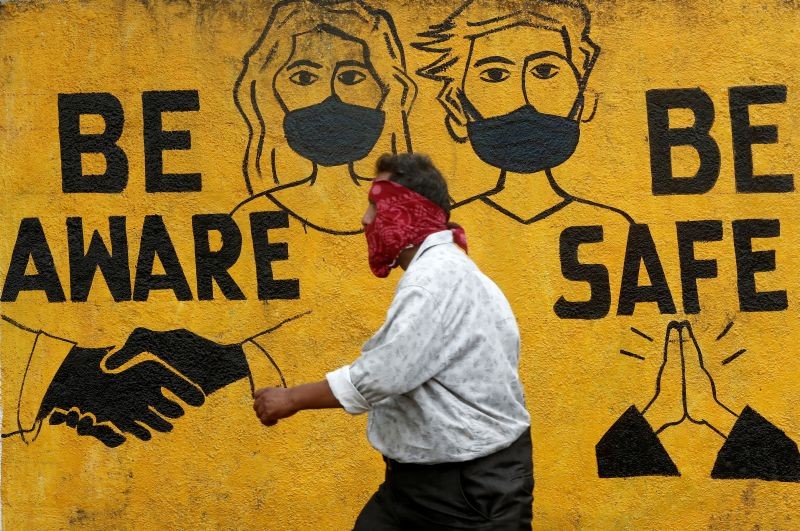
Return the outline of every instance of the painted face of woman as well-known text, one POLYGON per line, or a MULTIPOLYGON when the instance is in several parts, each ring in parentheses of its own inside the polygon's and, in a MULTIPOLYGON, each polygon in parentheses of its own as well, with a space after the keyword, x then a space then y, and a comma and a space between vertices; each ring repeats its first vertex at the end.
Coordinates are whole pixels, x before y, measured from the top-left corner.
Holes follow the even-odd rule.
POLYGON ((285 113, 283 124, 284 133, 289 146, 300 155, 322 166, 336 166, 362 159, 372 151, 383 130, 386 115, 380 108, 387 91, 367 60, 363 44, 323 30, 318 30, 295 36, 293 53, 283 68, 278 71, 275 80, 275 92, 285 113))

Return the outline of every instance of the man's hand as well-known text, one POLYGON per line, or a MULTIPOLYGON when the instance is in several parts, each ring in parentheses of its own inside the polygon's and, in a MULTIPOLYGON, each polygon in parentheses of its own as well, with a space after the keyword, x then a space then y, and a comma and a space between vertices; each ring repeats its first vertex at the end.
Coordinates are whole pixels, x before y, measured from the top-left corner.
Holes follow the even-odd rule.
POLYGON ((687 414, 683 399, 684 388, 683 381, 683 366, 681 335, 681 324, 673 321, 667 327, 666 335, 663 352, 663 360, 657 377, 655 394, 642 413, 655 432, 659 433, 670 426, 677 425, 687 418, 687 414))
POLYGON ((289 388, 271 387, 259 389, 253 393, 254 402, 253 407, 259 420, 266 426, 274 426, 278 420, 289 417, 302 410, 307 409, 341 408, 341 405, 333 393, 326 379, 318 382, 305 384, 289 388))
POLYGON ((257 390, 254 394, 254 402, 253 407, 259 420, 266 426, 274 426, 278 420, 289 417, 295 414, 299 409, 295 404, 292 395, 292 390, 278 387, 269 387, 257 390))

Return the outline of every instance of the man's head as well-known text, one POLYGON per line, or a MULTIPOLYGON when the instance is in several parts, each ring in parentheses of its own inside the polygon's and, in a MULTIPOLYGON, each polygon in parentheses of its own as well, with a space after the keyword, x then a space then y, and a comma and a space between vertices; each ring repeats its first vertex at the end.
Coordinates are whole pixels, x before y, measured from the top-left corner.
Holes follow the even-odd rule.
POLYGON ((448 222, 450 207, 446 181, 427 156, 418 154, 381 155, 376 164, 376 177, 369 191, 369 205, 362 219, 367 240, 370 266, 375 276, 384 277, 396 266, 407 267, 418 248, 429 235, 449 229, 453 231, 454 241, 466 250, 466 240, 463 229, 448 222))
POLYGON ((417 71, 420 76, 444 83, 439 98, 458 135, 469 119, 461 101, 465 96, 485 118, 507 113, 526 103, 547 114, 568 116, 574 101, 581 95, 600 49, 589 37, 590 13, 581 0, 530 0, 502 3, 484 0, 470 0, 441 23, 420 34, 426 41, 414 45, 418 48, 438 55, 436 60, 417 71))
MULTIPOLYGON (((447 185, 445 179, 427 155, 410 153, 393 155, 385 154, 378 158, 375 167, 375 181, 389 180, 403 186, 424 197, 441 208, 449 218, 450 202, 447 185)), ((375 205, 371 202, 362 220, 362 224, 366 226, 375 218, 375 205)))

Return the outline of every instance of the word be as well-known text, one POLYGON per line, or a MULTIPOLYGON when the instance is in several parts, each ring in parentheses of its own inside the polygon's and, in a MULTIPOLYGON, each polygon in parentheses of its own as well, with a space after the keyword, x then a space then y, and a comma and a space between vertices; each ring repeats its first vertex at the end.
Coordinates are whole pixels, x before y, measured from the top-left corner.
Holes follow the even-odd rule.
MULTIPOLYGON (((699 88, 649 89, 646 94, 653 195, 703 194, 711 190, 717 182, 720 172, 720 147, 710 134, 715 117, 714 104, 709 95, 699 88), (671 148, 675 146, 690 146, 698 153, 700 164, 695 176, 673 176, 671 148), (693 114, 696 122, 690 127, 670 128, 668 113, 669 109, 689 109, 693 114)), ((751 125, 749 111, 750 105, 785 103, 788 89, 782 85, 733 87, 729 89, 729 104, 736 189, 738 193, 783 193, 794 191, 793 174, 779 174, 754 175, 754 168, 752 146, 756 144, 774 144, 778 142, 778 131, 775 125, 751 125)))
MULTIPOLYGON (((122 134, 124 125, 124 114, 121 102, 110 93, 58 94, 59 129, 62 175, 62 190, 66 193, 118 193, 124 190, 128 181, 128 160, 125 153, 117 143, 122 134), (80 155, 91 153, 104 155, 106 166, 105 173, 98 175, 84 175, 80 155), (95 134, 84 134, 80 132, 80 115, 100 115, 105 123, 104 132, 95 134)), ((201 190, 201 177, 200 173, 168 174, 163 173, 163 150, 188 150, 191 146, 191 137, 189 131, 163 131, 162 126, 162 112, 199 111, 199 96, 196 90, 176 91, 150 91, 142 93, 145 187, 147 192, 185 192, 201 190)))

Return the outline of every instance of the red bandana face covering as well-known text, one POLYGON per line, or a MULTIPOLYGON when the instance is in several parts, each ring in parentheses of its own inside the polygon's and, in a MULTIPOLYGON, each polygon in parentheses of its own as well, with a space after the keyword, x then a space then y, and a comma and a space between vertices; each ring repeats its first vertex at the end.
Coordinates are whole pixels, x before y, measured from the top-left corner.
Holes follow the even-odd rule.
POLYGON ((387 277, 391 269, 396 266, 400 253, 408 248, 420 245, 430 234, 449 229, 453 231, 454 240, 466 253, 467 247, 465 232, 461 227, 453 223, 448 223, 448 216, 442 208, 423 196, 401 185, 388 180, 381 180, 373 183, 368 196, 376 209, 375 219, 365 227, 365 234, 367 239, 370 268, 376 276, 382 278, 387 277))

